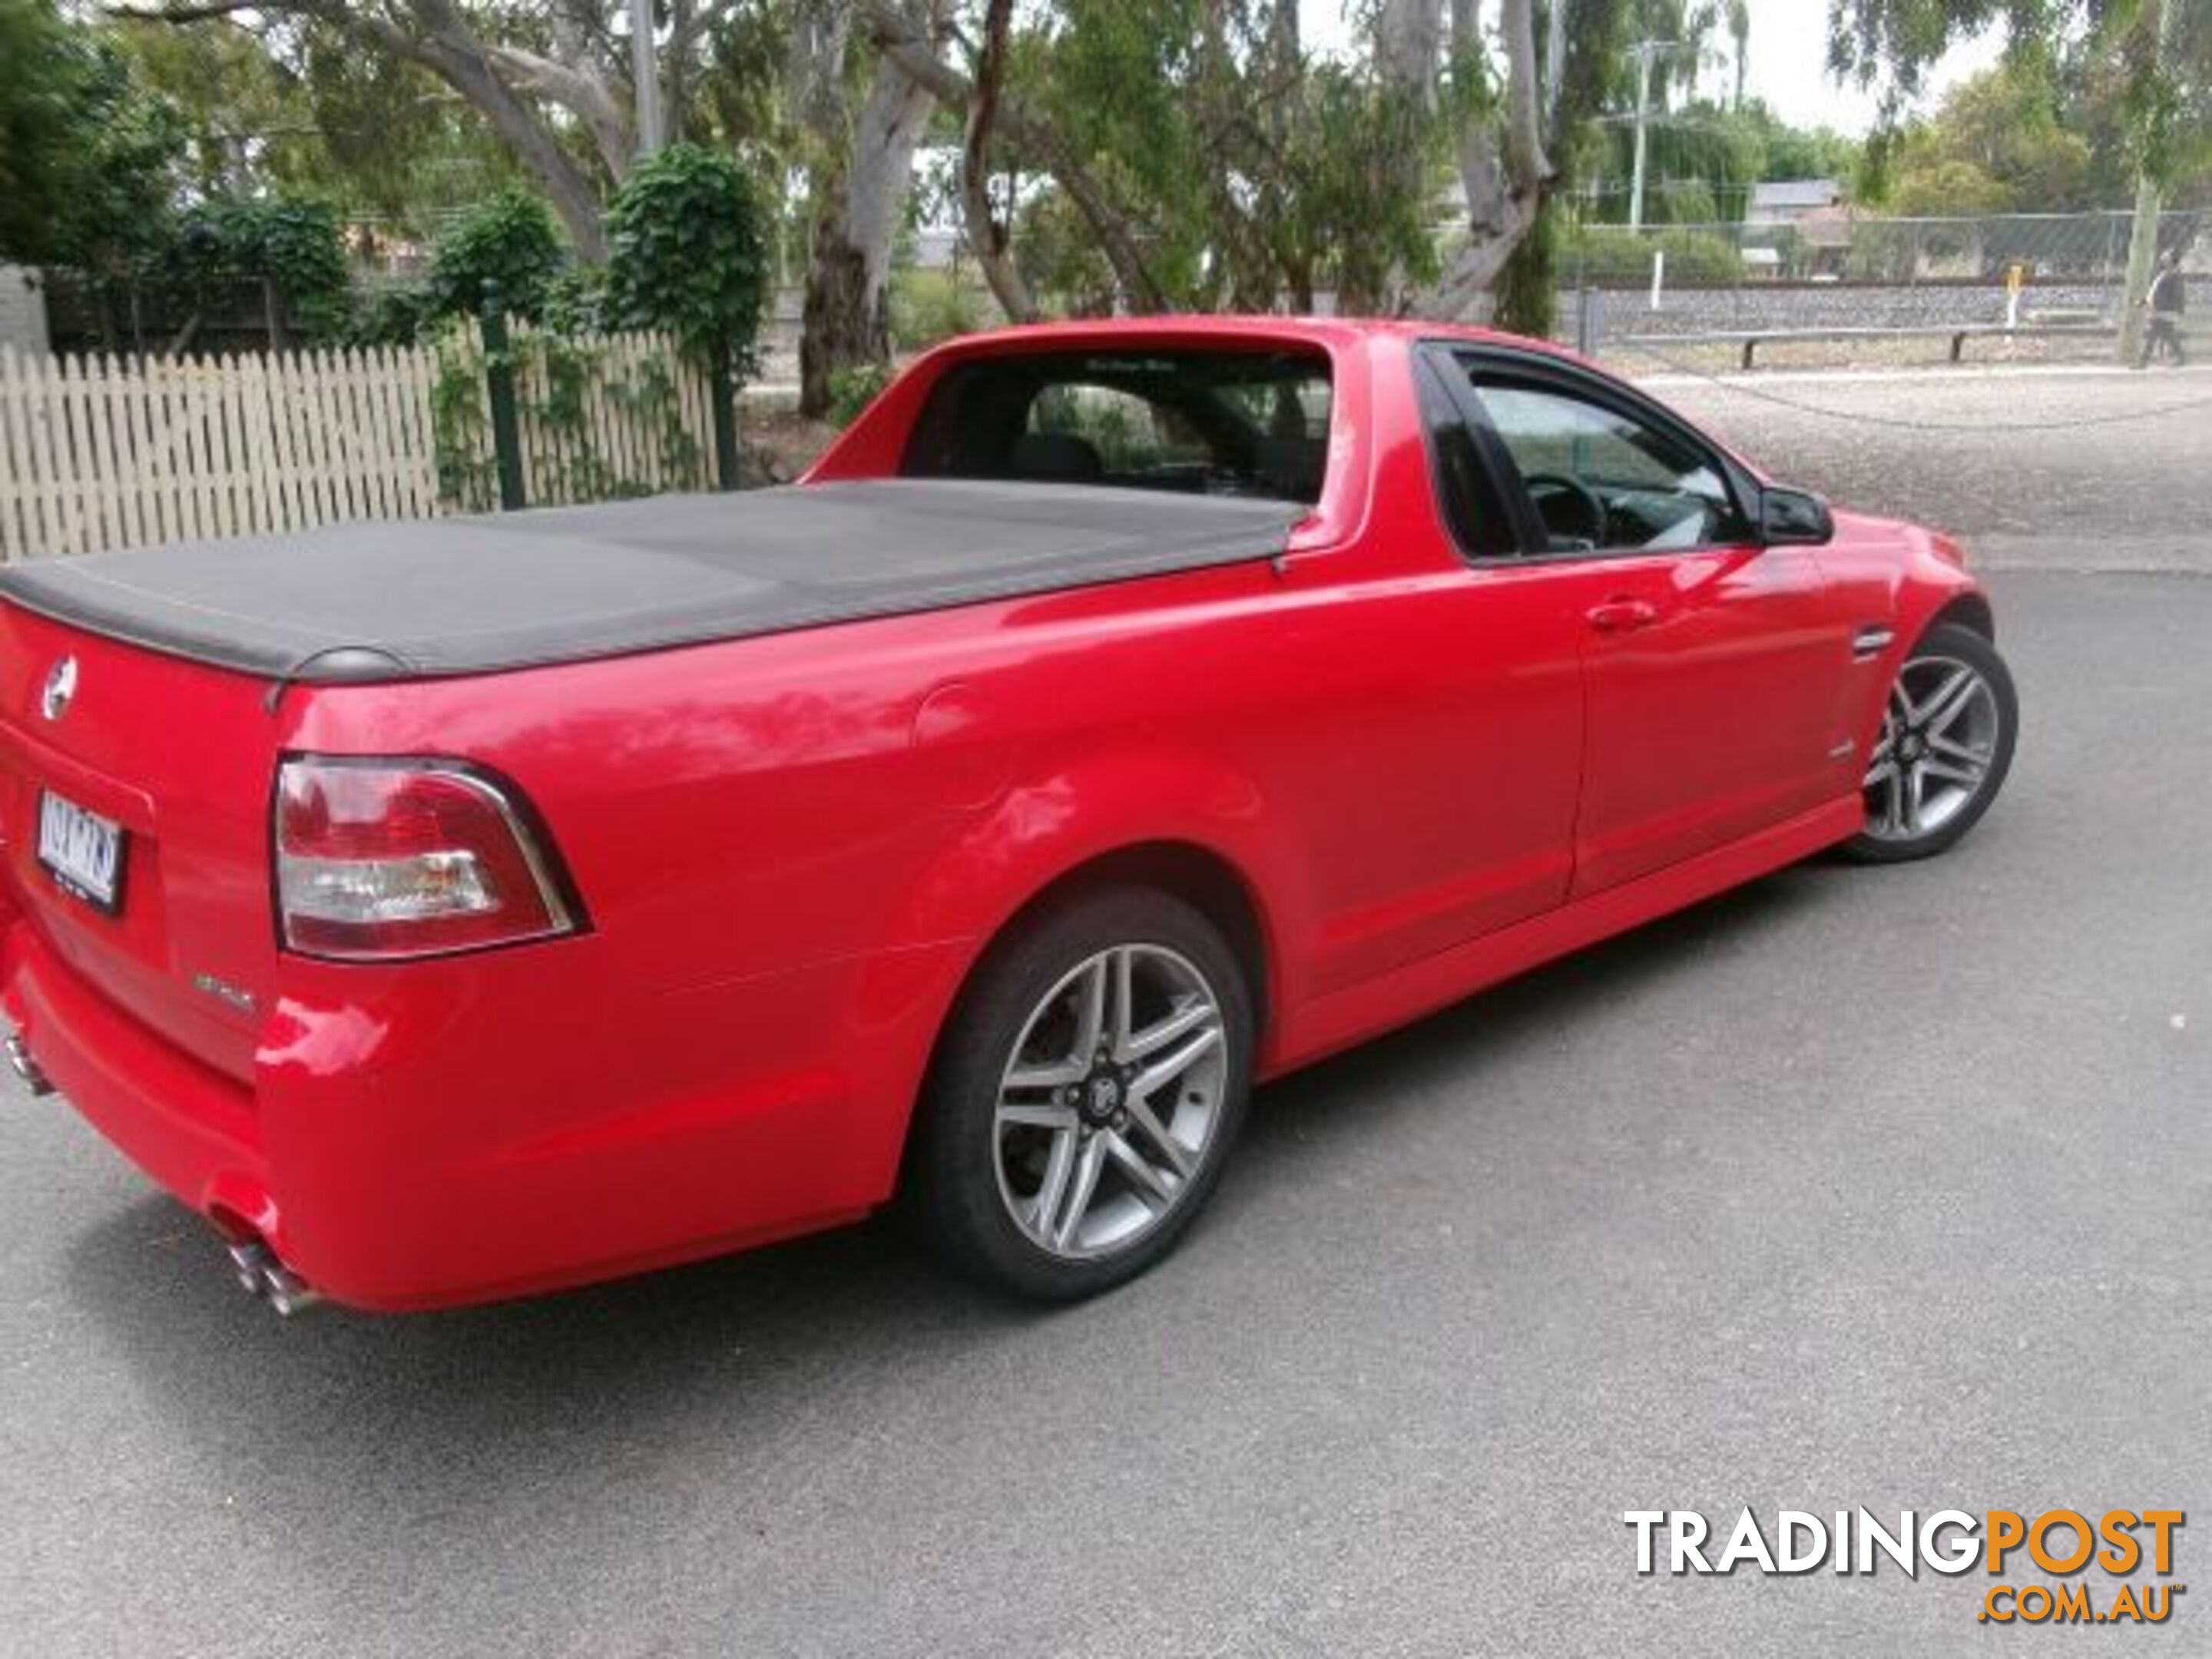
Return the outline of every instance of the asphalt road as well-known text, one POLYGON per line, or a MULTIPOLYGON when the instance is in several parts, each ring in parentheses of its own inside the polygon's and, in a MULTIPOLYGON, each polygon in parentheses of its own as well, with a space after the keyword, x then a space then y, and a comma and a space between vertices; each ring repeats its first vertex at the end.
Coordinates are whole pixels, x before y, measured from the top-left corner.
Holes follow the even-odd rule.
MULTIPOLYGON (((1267 1091, 1215 1212, 1164 1270, 1102 1304, 1048 1316, 1010 1309, 939 1276, 882 1226, 527 1305, 394 1321, 328 1312, 284 1325, 236 1293, 214 1244, 55 1102, 0 1097, 0 1650, 27 1655, 1590 1655, 2212 1651, 2212 579, 2022 570, 1994 578, 2028 724, 2008 798, 1953 856, 1890 872, 1812 863, 1559 965, 1267 1091), (1835 1509, 2183 1507, 2178 1610, 2164 1627, 2044 1632, 1978 1625, 1983 1577, 1638 1577, 1624 1510, 1835 1509)), ((2166 533, 2131 499, 2106 505, 2109 546, 2166 533)), ((2166 488, 2209 507, 2202 424, 2166 488)), ((1911 500, 1940 487, 1918 472, 1891 480, 1911 500)))

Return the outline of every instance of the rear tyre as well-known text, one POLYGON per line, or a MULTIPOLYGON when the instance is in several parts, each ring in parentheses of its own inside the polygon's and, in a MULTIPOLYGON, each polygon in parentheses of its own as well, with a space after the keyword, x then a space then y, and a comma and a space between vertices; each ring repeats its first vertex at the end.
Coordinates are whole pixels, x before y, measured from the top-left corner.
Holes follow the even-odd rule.
POLYGON ((1865 776, 1866 827, 1842 849, 1845 856, 1866 863, 1895 863, 1927 857, 1948 849, 1968 832, 1994 802, 2011 765, 2020 720, 2017 696, 2009 672, 1990 641, 1969 628, 1944 623, 1929 629, 1911 650, 1889 694, 1883 724, 1865 776))
POLYGON ((915 1207, 944 1255, 972 1277, 1030 1299, 1067 1303, 1100 1293, 1145 1271, 1170 1251, 1212 1195, 1249 1104, 1255 1042, 1252 996, 1244 970, 1218 929, 1195 908, 1159 891, 1121 886, 1086 894, 1043 913, 995 946, 977 971, 941 1042, 916 1125, 911 1172, 915 1207))

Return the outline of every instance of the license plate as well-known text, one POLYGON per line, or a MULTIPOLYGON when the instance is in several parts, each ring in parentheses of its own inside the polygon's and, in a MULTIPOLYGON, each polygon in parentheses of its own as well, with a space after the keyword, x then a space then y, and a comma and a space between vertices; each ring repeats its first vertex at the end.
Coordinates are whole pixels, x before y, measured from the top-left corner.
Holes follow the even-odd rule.
POLYGON ((105 912, 113 915, 119 908, 125 855, 125 833, 120 826, 48 791, 40 797, 37 858, 60 889, 105 912))

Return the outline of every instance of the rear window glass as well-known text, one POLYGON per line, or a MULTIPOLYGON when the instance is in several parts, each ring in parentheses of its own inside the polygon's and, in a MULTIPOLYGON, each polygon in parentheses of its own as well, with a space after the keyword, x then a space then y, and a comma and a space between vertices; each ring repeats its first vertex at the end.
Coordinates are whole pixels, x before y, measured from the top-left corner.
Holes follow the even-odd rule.
POLYGON ((1057 483, 1317 502, 1325 474, 1332 393, 1328 360, 1318 351, 1111 350, 1024 354, 977 358, 950 368, 934 387, 909 440, 901 470, 907 476, 1057 483))

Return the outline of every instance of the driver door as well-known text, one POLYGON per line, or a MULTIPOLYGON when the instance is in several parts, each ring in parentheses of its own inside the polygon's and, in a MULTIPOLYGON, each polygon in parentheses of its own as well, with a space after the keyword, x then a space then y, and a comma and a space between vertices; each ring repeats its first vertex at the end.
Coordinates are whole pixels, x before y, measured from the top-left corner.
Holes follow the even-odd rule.
POLYGON ((1581 615, 1586 717, 1583 778, 1577 820, 1574 894, 1581 896, 1635 879, 1790 818, 1856 787, 1850 736, 1837 727, 1840 678, 1850 665, 1849 634, 1811 548, 1759 544, 1734 470, 1698 435, 1635 394, 1591 373, 1507 353, 1457 353, 1464 385, 1523 496, 1524 555, 1572 573, 1573 604, 1581 615))

